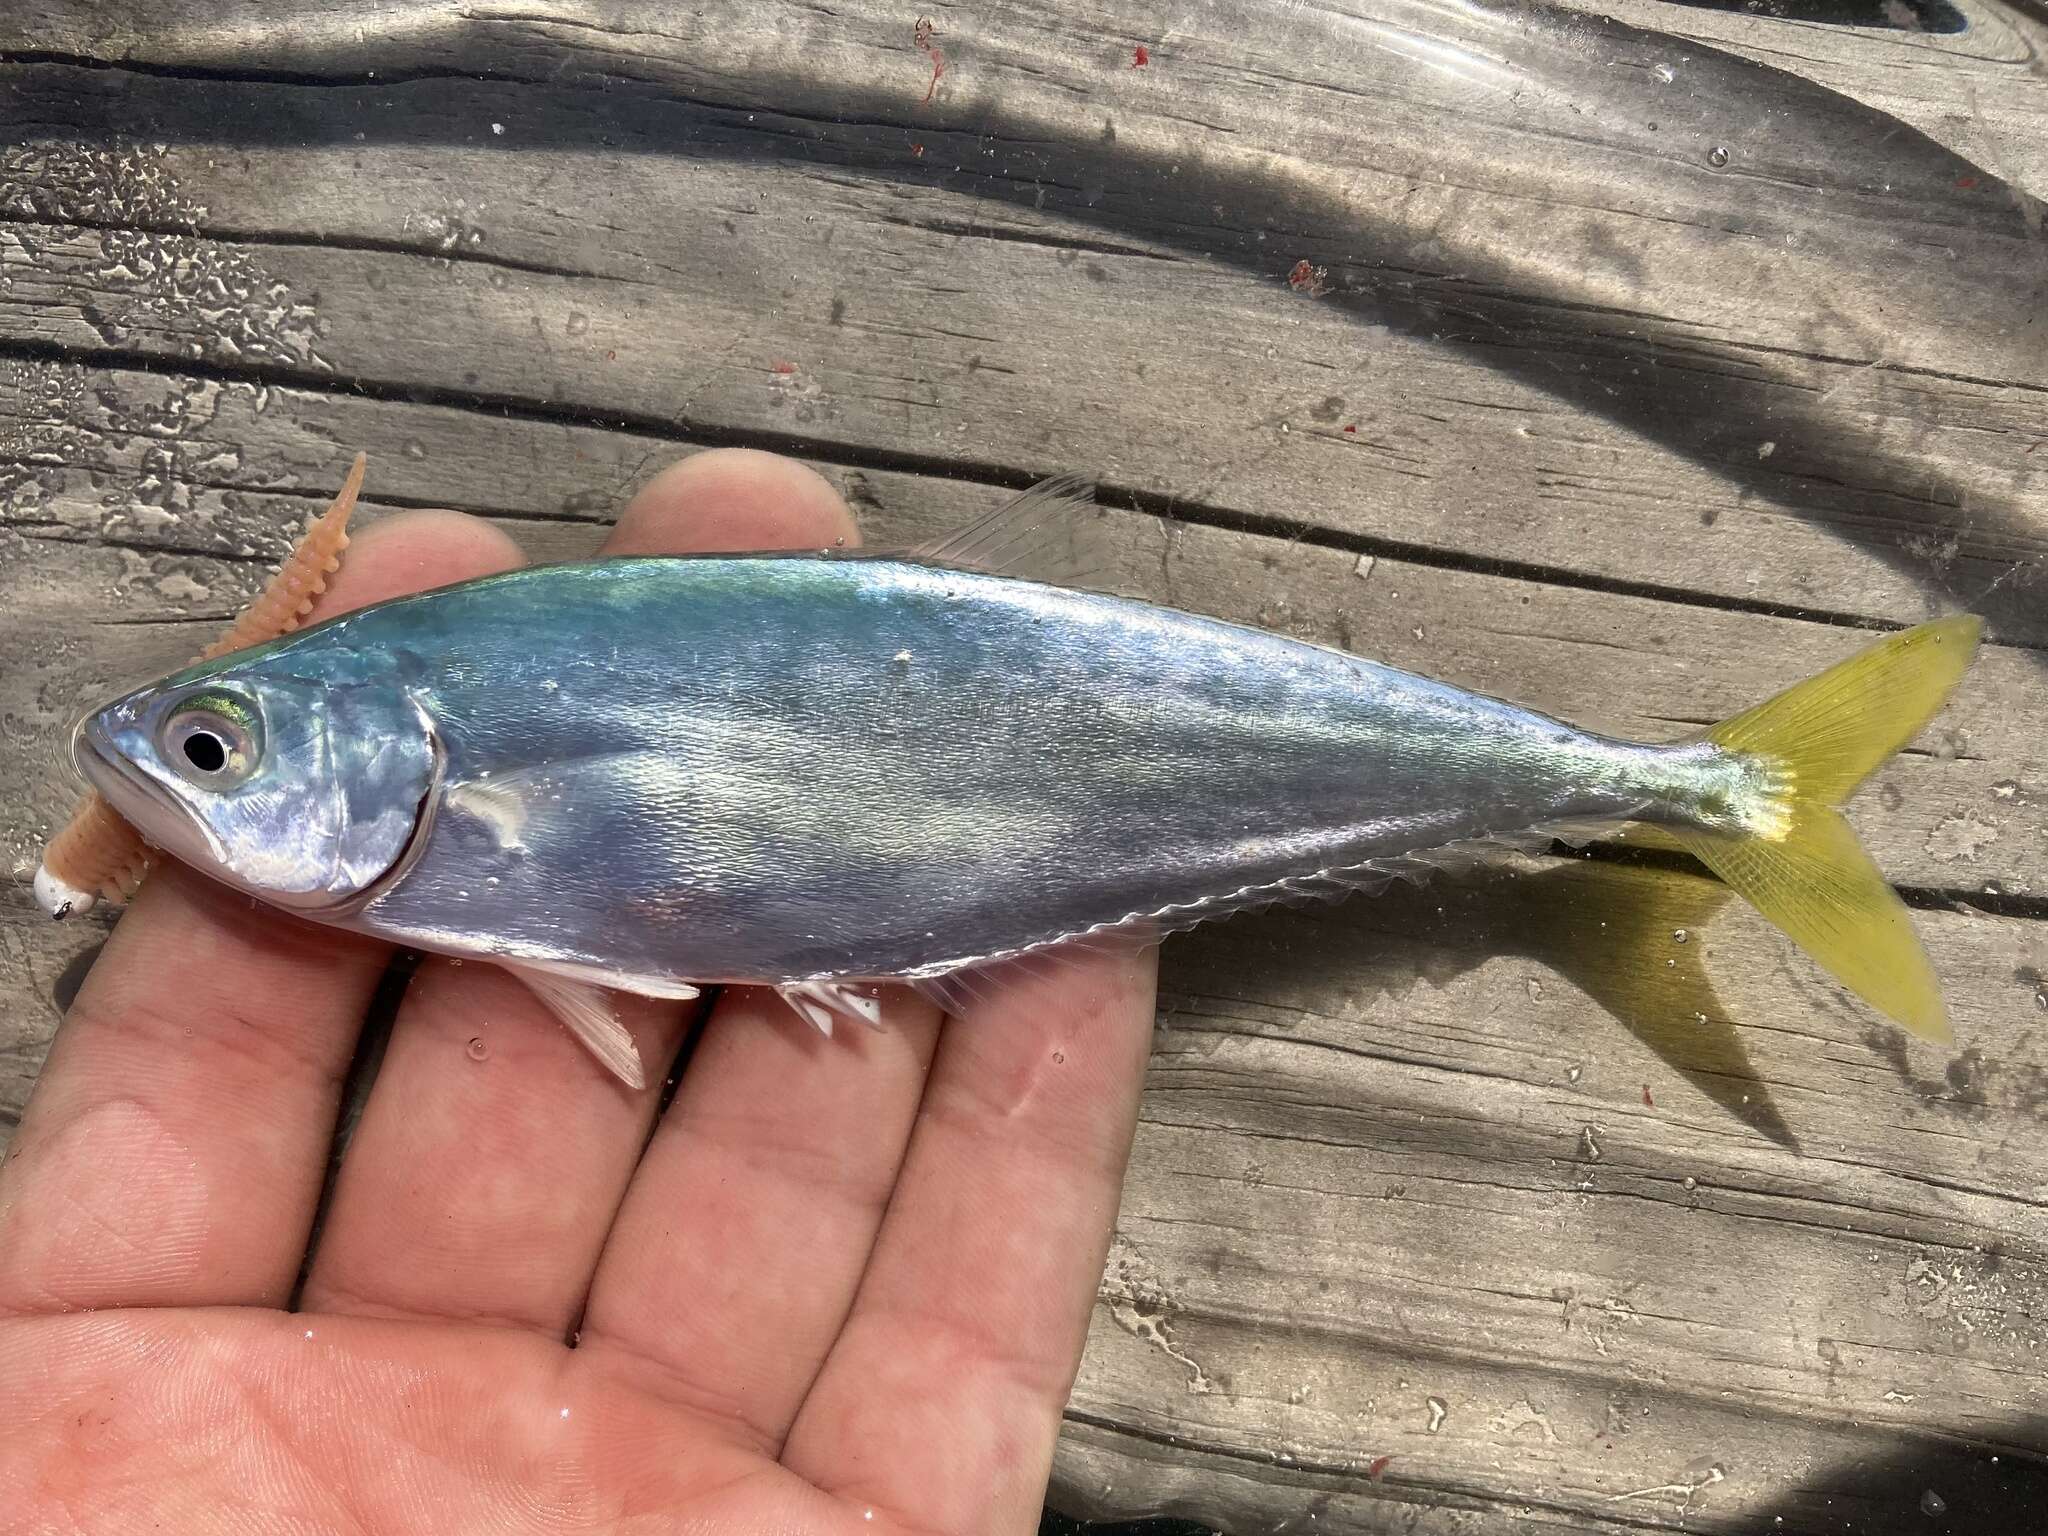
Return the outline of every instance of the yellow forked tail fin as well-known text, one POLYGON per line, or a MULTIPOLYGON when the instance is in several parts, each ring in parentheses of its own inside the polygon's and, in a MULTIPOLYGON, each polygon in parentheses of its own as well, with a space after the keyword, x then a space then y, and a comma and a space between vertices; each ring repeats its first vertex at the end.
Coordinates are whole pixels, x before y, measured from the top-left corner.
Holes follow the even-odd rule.
POLYGON ((1728 749, 1768 760, 1784 779, 1782 832, 1736 838, 1676 828, 1678 841, 1847 988, 1918 1036, 1944 1042, 1951 1034, 1934 971, 1904 907, 1836 808, 1881 764, 1916 735, 1947 699, 1973 658, 1982 626, 1978 617, 1962 615, 1924 624, 1884 639, 1811 679, 1707 731, 1708 739, 1728 749))

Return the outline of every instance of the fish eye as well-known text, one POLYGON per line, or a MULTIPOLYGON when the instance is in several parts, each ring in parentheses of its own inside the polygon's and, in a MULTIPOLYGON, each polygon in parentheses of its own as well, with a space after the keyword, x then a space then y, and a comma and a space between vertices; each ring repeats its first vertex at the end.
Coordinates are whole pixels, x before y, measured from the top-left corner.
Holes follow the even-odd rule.
POLYGON ((225 693, 207 692, 188 698, 167 714, 160 732, 160 744, 165 760, 186 779, 203 787, 217 789, 231 788, 247 779, 255 768, 259 754, 260 727, 254 710, 244 700, 225 693))
POLYGON ((187 761, 202 773, 218 773, 226 764, 228 753, 227 746, 221 737, 202 727, 194 727, 183 736, 181 746, 187 761))

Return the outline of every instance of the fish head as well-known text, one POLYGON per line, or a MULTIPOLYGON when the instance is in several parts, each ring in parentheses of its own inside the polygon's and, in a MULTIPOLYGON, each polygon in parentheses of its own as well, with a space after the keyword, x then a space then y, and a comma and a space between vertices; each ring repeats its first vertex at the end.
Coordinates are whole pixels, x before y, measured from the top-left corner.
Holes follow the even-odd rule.
POLYGON ((442 756, 430 716, 413 694, 395 680, 318 674, 286 653, 248 662, 231 657, 198 666, 125 695, 86 716, 73 732, 72 754, 80 773, 152 844, 213 877, 275 904, 311 914, 346 906, 400 869, 426 818, 442 756))

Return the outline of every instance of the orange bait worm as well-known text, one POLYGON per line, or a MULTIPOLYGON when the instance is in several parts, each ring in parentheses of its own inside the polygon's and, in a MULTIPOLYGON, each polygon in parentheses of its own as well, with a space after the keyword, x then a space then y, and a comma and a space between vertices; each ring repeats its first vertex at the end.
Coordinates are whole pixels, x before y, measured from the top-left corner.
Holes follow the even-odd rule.
MULTIPOLYGON (((82 799, 65 827, 50 841, 34 880, 34 895, 44 910, 57 919, 84 912, 101 900, 120 905, 132 896, 150 866, 153 851, 95 790, 82 799)), ((364 478, 367 456, 359 452, 339 493, 327 511, 313 521, 264 591, 241 613, 225 635, 207 647, 195 660, 207 660, 297 631, 337 570, 349 541, 346 529, 364 478)))

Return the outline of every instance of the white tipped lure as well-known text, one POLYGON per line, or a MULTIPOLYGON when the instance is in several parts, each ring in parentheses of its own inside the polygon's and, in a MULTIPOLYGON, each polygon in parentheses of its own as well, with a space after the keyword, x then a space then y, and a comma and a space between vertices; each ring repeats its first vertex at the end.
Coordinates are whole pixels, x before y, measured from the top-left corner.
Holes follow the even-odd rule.
POLYGON ((1962 615, 1892 635, 1776 699, 1680 744, 1630 743, 1337 650, 1089 589, 1115 564, 1083 481, 1038 486, 947 543, 906 557, 853 552, 636 558, 523 569, 369 607, 251 650, 196 665, 94 711, 79 728, 74 752, 83 774, 160 849, 284 909, 406 946, 498 962, 523 976, 610 1071, 638 1087, 646 1074, 603 989, 674 998, 723 982, 773 986, 811 1026, 879 1022, 874 984, 902 980, 949 1004, 976 993, 981 975, 1111 933, 1168 931, 1253 906, 1374 888, 1550 836, 1648 828, 1701 859, 1860 997, 1921 1036, 1947 1036, 1938 985, 1905 911, 1834 808, 1938 710, 1974 654, 1979 621, 1962 615))

